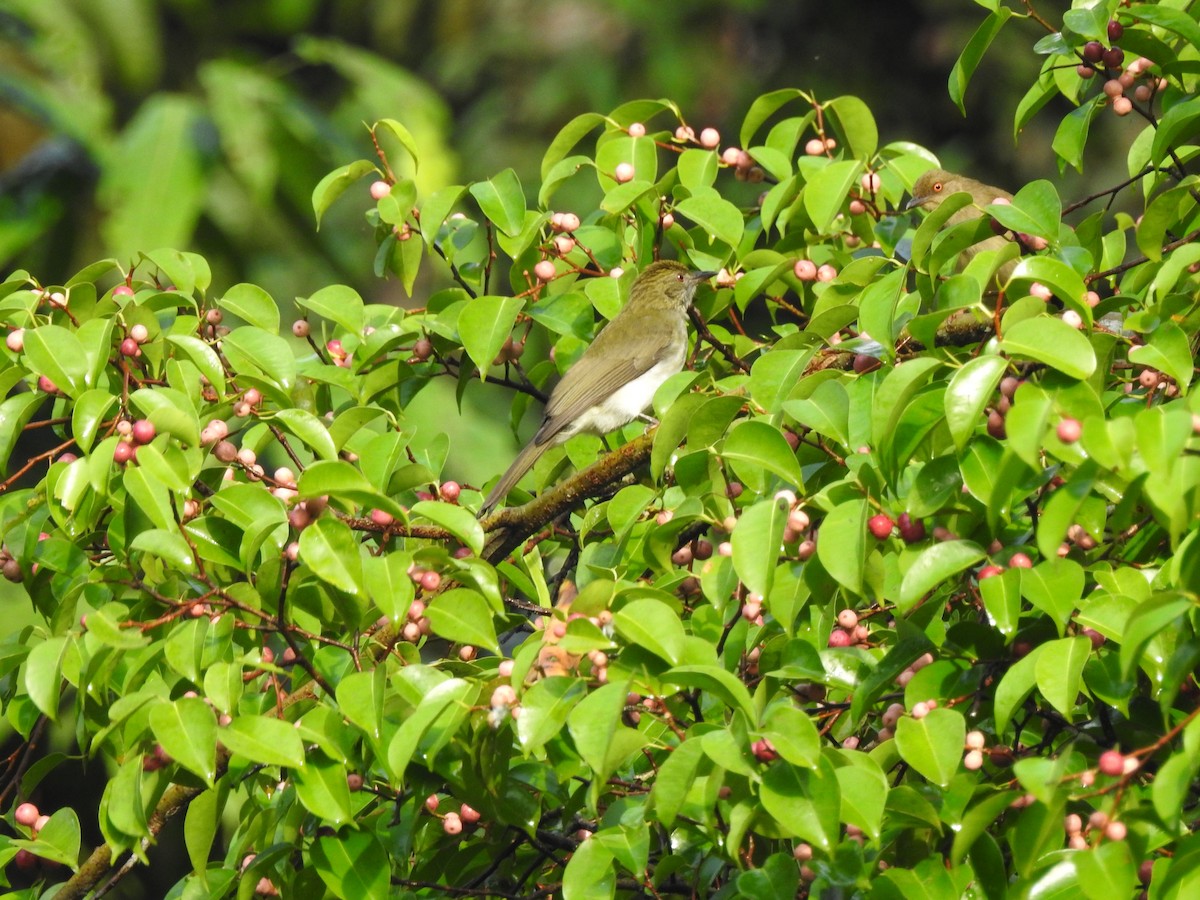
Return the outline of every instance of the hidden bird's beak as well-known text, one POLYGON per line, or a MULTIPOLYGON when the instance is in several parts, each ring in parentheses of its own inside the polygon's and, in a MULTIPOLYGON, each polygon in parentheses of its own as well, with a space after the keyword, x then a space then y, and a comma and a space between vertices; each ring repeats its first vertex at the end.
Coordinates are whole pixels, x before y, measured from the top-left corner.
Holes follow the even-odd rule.
POLYGON ((700 271, 692 273, 690 277, 693 282, 698 283, 708 280, 720 273, 713 271, 700 271))
POLYGON ((906 211, 916 208, 920 206, 930 198, 926 197, 921 197, 913 196, 905 207, 906 211))

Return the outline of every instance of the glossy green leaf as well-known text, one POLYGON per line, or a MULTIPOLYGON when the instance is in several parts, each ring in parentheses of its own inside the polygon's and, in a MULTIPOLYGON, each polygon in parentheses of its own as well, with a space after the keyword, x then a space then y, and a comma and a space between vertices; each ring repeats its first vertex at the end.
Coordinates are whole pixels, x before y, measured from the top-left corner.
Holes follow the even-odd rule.
POLYGON ((895 738, 901 757, 918 772, 935 784, 947 786, 958 769, 962 758, 966 729, 965 720, 957 710, 940 707, 932 710, 921 720, 910 715, 902 716, 897 725, 895 738))

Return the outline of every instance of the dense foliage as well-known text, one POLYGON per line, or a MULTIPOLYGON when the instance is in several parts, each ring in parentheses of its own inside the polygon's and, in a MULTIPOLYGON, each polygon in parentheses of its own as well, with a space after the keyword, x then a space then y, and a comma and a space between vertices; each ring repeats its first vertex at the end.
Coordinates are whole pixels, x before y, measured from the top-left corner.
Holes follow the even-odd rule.
POLYGON ((1060 123, 1052 146, 1062 166, 1086 167, 1089 126, 1097 115, 1129 116, 1128 178, 1067 205, 1047 178, 948 227, 972 197, 955 193, 924 218, 902 212, 909 190, 937 160, 912 142, 882 143, 863 100, 775 90, 751 104, 735 141, 690 122, 671 101, 638 101, 568 122, 545 152, 539 185, 528 191, 514 172, 426 194, 417 185, 425 150, 400 121, 379 121, 364 140, 365 158, 332 171, 312 192, 318 220, 335 202, 370 201, 378 270, 411 292, 425 269, 453 280, 412 310, 365 302, 352 288, 332 284, 296 300, 305 318, 285 323, 278 302, 256 284, 216 285, 202 256, 167 248, 92 264, 61 286, 20 270, 0 284, 0 314, 6 324, 0 454, 9 464, 0 501, 1 572, 27 590, 38 620, 0 645, 0 700, 26 745, 5 763, 0 860, 15 896, 77 897, 152 858, 165 821, 179 813, 192 868, 171 896, 748 896, 1112 896, 1189 897, 1200 885, 1193 779, 1200 764, 1196 685, 1200 418, 1191 395, 1200 258, 1194 136, 1200 25, 1183 4, 1105 1, 1069 10, 1059 23, 992 3, 949 81, 959 103, 980 59, 1008 20, 1042 30, 1043 72, 1014 113, 1017 132, 1057 94, 1079 104, 1060 123), (437 421, 407 416, 409 400, 436 379, 481 380, 524 434, 539 398, 621 305, 636 272, 661 253, 721 274, 698 297, 690 365, 656 394, 657 428, 633 424, 609 442, 582 436, 545 455, 525 482, 537 499, 476 519, 482 488, 442 477, 455 447, 437 421), (68 761, 40 751, 48 727, 65 727, 107 783, 99 809, 39 809, 36 794, 68 761), (1009 239, 957 265, 961 251, 998 233, 1009 239), (590 204, 561 210, 554 197, 567 184, 590 204), (1116 197, 1144 209, 1136 219, 1110 210, 1116 197), (93 818, 103 843, 82 847, 93 818))

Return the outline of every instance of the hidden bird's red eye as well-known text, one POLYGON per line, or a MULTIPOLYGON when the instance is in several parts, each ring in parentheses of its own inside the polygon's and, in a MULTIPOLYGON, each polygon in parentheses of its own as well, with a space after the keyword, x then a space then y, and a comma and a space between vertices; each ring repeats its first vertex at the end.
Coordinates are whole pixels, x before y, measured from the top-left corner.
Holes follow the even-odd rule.
POLYGON ((933 186, 934 192, 941 192, 943 188, 943 184, 940 182, 935 182, 933 186))

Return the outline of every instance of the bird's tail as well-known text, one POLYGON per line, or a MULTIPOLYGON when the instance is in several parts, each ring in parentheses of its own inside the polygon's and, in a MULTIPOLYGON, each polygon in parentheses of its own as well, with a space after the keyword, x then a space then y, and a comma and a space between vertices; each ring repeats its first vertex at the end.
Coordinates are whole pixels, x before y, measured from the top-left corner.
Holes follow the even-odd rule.
POLYGON ((485 514, 504 498, 507 494, 553 443, 548 442, 539 444, 535 439, 527 444, 522 450, 488 495, 480 509, 480 515, 485 514))

